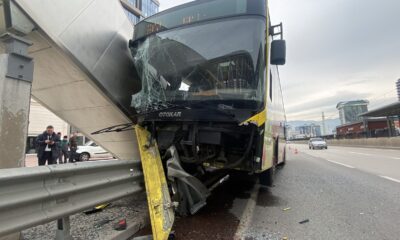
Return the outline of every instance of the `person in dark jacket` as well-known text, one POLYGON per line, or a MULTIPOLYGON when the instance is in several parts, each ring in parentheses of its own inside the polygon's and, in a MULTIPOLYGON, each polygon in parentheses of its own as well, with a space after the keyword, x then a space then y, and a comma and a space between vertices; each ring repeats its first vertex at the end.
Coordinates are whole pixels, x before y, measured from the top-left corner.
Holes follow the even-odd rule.
POLYGON ((70 151, 69 158, 69 162, 75 162, 77 157, 76 155, 78 154, 76 154, 77 148, 77 135, 78 134, 74 133, 73 134, 69 140, 69 145, 70 151))
POLYGON ((68 136, 65 135, 61 141, 60 142, 60 150, 59 163, 67 163, 68 161, 69 156, 68 155, 68 136), (64 157, 64 161, 63 159, 64 157))
MULTIPOLYGON (((58 131, 57 136, 60 140, 60 142, 58 142, 57 146, 59 151, 58 158, 58 164, 62 164, 63 163, 62 160, 62 155, 61 146, 62 134, 63 133, 59 132, 58 131)), ((57 164, 57 160, 56 158, 55 164, 57 164)))
POLYGON ((44 132, 37 137, 38 153, 37 155, 38 157, 39 166, 44 165, 47 163, 48 165, 55 164, 59 155, 59 150, 58 145, 60 141, 59 137, 54 132, 54 127, 50 125, 49 125, 44 132))

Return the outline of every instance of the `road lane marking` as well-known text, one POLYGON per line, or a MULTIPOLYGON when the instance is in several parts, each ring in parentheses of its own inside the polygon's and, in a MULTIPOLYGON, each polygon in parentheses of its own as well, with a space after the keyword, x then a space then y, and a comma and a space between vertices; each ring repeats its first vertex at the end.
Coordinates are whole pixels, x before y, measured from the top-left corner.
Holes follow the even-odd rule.
POLYGON ((350 152, 348 153, 362 155, 367 156, 371 156, 372 154, 363 153, 355 152, 350 152))
POLYGON ((243 239, 243 237, 248 229, 249 229, 252 218, 254 214, 254 211, 256 207, 258 197, 260 190, 260 185, 256 184, 252 190, 250 197, 247 202, 241 217, 240 218, 240 222, 235 234, 234 239, 236 240, 243 239))
POLYGON ((345 164, 341 163, 335 161, 327 160, 329 162, 343 166, 349 168, 354 169, 355 167, 345 164))
POLYGON ((393 157, 392 159, 400 160, 400 158, 398 157, 393 157))
POLYGON ((394 182, 400 183, 400 180, 396 179, 386 176, 379 176, 381 177, 394 182))

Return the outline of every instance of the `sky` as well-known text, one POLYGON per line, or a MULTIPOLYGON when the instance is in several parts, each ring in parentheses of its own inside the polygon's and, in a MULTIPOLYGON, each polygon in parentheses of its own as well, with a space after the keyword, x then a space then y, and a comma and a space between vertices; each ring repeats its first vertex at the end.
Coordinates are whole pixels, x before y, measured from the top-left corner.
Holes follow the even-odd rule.
MULTIPOLYGON (((365 99, 370 101, 369 110, 397 101, 395 83, 400 77, 400 29, 397 25, 400 21, 400 0, 395 0, 269 0, 271 19, 273 24, 284 22, 284 37, 287 43, 287 64, 279 68, 287 117, 289 121, 298 120, 320 120, 323 111, 327 119, 339 118, 335 105, 341 101, 365 99)), ((160 11, 190 1, 186 0, 160 0, 160 11)))

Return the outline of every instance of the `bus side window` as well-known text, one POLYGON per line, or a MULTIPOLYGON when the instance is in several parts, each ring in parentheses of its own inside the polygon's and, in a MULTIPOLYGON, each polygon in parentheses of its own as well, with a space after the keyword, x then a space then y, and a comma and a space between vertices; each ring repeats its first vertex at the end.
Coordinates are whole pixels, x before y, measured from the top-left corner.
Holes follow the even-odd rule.
POLYGON ((269 78, 270 76, 269 81, 269 95, 271 102, 272 100, 272 94, 273 90, 271 89, 273 89, 272 82, 272 74, 270 70, 270 74, 269 78))

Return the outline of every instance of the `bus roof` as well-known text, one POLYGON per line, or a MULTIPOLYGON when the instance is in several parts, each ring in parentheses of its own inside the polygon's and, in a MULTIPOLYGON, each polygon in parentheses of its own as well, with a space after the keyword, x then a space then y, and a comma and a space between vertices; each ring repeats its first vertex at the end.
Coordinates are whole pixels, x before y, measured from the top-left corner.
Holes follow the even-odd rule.
POLYGON ((190 2, 164 11, 147 18, 135 25, 134 40, 136 40, 155 33, 189 24, 226 17, 241 15, 257 15, 266 16, 266 4, 265 0, 198 0, 196 1, 190 2))

